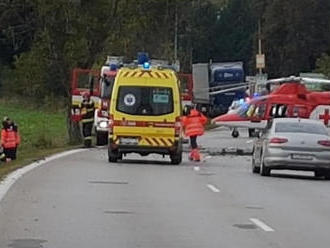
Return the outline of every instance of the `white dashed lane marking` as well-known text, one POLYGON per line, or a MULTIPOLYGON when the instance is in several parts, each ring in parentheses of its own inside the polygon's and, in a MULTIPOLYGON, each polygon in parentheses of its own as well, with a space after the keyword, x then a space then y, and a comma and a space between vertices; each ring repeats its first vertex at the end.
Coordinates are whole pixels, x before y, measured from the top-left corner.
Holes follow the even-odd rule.
POLYGON ((260 228, 267 232, 274 232, 274 229, 273 229, 269 226, 260 220, 256 218, 250 218, 251 223, 252 222, 260 228))
POLYGON ((220 191, 218 188, 211 184, 207 184, 207 187, 212 191, 215 193, 219 193, 220 191))

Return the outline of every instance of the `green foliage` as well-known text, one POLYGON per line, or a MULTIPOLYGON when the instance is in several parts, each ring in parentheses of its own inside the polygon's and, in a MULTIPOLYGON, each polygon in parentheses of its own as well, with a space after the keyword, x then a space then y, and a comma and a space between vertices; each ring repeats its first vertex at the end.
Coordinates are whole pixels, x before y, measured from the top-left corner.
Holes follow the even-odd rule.
POLYGON ((327 54, 323 54, 317 61, 317 67, 316 72, 322 73, 328 77, 329 79, 330 77, 330 56, 327 54))
POLYGON ((326 0, 293 0, 289 1, 283 0, 274 0, 267 8, 264 17, 263 30, 267 60, 267 70, 271 76, 286 76, 294 74, 298 74, 302 71, 310 71, 315 69, 316 60, 323 53, 329 50, 330 46, 330 35, 328 31, 330 28, 330 2, 326 0))
POLYGON ((177 30, 177 40, 178 56, 184 71, 191 71, 191 62, 206 62, 210 59, 217 61, 240 60, 250 65, 248 74, 254 71, 257 48, 257 24, 260 19, 262 29, 263 49, 266 55, 266 71, 271 76, 285 76, 315 69, 316 60, 324 53, 330 53, 330 0, 324 0, 211 0, 142 0, 135 1, 119 0, 70 1, 64 0, 3 0, 0 5, 0 21, 1 25, 0 40, 0 66, 5 65, 6 69, 0 69, 0 84, 7 95, 22 94, 40 99, 48 97, 69 96, 70 71, 75 67, 92 68, 102 64, 106 55, 123 55, 132 60, 138 51, 147 51, 151 56, 170 60, 174 59, 175 34, 177 30))
POLYGON ((22 142, 19 151, 29 151, 33 152, 33 150, 38 149, 44 149, 58 147, 62 147, 66 145, 68 141, 66 131, 66 117, 63 111, 59 112, 50 112, 40 109, 41 110, 36 110, 30 106, 26 106, 23 109, 21 104, 17 104, 13 102, 3 101, 3 99, 0 103, 0 118, 3 118, 3 116, 8 116, 14 120, 18 124, 22 142))

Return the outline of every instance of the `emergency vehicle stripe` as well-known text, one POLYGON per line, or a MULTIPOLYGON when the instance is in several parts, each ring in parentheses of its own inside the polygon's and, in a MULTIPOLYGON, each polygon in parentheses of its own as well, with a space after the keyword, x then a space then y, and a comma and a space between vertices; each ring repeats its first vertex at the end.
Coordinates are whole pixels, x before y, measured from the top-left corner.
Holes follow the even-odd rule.
POLYGON ((127 77, 128 76, 130 72, 129 71, 127 72, 123 75, 123 77, 127 77))
POLYGON ((158 78, 162 78, 160 74, 158 72, 154 72, 154 75, 155 73, 158 78))
POLYGON ((135 77, 135 76, 137 73, 137 71, 134 71, 131 75, 131 77, 135 77))
POLYGON ((168 146, 168 143, 162 138, 160 138, 160 140, 164 146, 168 146))
POLYGON ((153 144, 149 139, 150 138, 145 138, 145 139, 150 145, 154 145, 153 144))
POLYGON ((172 147, 174 143, 173 140, 169 139, 169 141, 171 145, 172 147))
POLYGON ((160 144, 156 138, 153 138, 153 140, 159 147, 160 144))
POLYGON ((166 74, 167 73, 162 72, 161 74, 167 79, 170 77, 166 74))
POLYGON ((173 128, 175 127, 175 123, 173 122, 152 122, 140 121, 136 121, 132 120, 126 121, 115 120, 114 122, 114 126, 122 126, 139 127, 149 127, 166 128, 173 128))
POLYGON ((145 71, 143 71, 136 77, 142 77, 145 73, 145 71))
POLYGON ((148 72, 148 73, 152 79, 153 77, 154 79, 154 76, 152 72, 148 72))

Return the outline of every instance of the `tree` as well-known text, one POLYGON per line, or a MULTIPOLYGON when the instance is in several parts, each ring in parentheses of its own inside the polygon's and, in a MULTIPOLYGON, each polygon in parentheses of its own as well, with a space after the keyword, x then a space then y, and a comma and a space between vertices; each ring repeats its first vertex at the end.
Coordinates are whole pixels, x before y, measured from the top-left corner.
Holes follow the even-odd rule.
POLYGON ((289 2, 284 0, 274 0, 267 9, 264 16, 265 21, 263 27, 264 36, 267 61, 267 70, 271 76, 286 76, 296 74, 302 71, 310 71, 314 69, 316 60, 321 54, 329 49, 330 43, 329 31, 330 23, 329 15, 330 11, 330 5, 329 1, 323 0, 293 0, 289 2))

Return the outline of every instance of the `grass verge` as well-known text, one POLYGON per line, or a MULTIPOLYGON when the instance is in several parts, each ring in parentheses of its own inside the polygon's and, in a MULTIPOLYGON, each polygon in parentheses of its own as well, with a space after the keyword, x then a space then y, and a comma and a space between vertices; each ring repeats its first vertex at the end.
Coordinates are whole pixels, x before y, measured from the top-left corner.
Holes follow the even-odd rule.
POLYGON ((17 156, 17 160, 9 163, 0 163, 0 180, 9 173, 28 164, 52 154, 67 150, 76 147, 68 145, 68 139, 66 127, 66 112, 57 110, 51 111, 48 109, 37 108, 17 103, 0 100, 0 117, 2 122, 3 117, 7 116, 14 120, 18 125, 21 138, 21 144, 18 149, 17 156))

